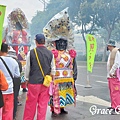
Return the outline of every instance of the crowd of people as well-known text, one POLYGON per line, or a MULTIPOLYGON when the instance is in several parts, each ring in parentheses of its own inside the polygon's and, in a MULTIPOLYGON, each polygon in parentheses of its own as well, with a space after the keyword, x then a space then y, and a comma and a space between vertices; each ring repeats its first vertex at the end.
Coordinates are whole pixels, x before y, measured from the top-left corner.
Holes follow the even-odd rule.
MULTIPOLYGON (((42 34, 36 34, 35 39, 36 47, 28 52, 26 62, 25 76, 27 88, 28 88, 26 102, 24 110, 23 120, 33 120, 36 114, 37 114, 37 119, 40 120, 45 120, 46 118, 46 112, 48 104, 51 108, 51 113, 53 117, 55 117, 62 114, 68 114, 68 111, 64 110, 65 106, 75 104, 76 92, 77 94, 75 87, 75 81, 77 78, 77 68, 76 59, 75 61, 76 54, 75 50, 67 50, 67 39, 65 38, 58 38, 60 39, 54 41, 55 49, 51 50, 48 50, 45 46, 45 36, 42 34), (49 85, 45 85, 44 81, 46 76, 50 77, 46 79, 48 83, 49 79, 50 80, 49 85), (36 113, 36 109, 37 109, 37 113, 36 113)), ((22 68, 21 64, 17 59, 16 52, 5 43, 2 43, 0 54, 0 61, 1 77, 5 76, 4 77, 4 81, 3 79, 1 79, 1 83, 3 87, 1 87, 2 94, 1 95, 1 99, 0 99, 1 106, 0 112, 1 120, 11 120, 16 119, 16 115, 18 99, 21 82, 20 79, 20 74, 22 70, 22 68)))
MULTIPOLYGON (((68 114, 68 111, 64 110, 66 106, 76 104, 76 100, 77 92, 75 85, 75 81, 77 80, 77 70, 76 57, 76 53, 74 49, 67 50, 68 41, 64 36, 54 41, 54 47, 52 50, 48 50, 45 46, 45 36, 42 34, 36 34, 35 39, 36 47, 28 52, 26 60, 25 76, 27 89, 28 88, 24 110, 23 120, 34 120, 35 115, 37 114, 37 120, 45 120, 46 116, 47 106, 49 105, 51 109, 51 116, 56 117, 63 114, 68 114), (47 79, 46 76, 50 76, 47 79)), ((2 43, 0 54, 0 116, 0 120, 12 120, 16 118, 17 104, 19 101, 18 99, 21 82, 20 79, 20 74, 22 70, 21 63, 17 59, 16 53, 13 49, 9 49, 9 47, 6 43, 2 43)), ((107 65, 108 75, 107 75, 109 86, 110 91, 111 105, 108 109, 112 109, 111 114, 116 114, 116 110, 118 111, 120 110, 115 108, 120 104, 120 93, 119 95, 120 87, 120 77, 119 72, 120 62, 120 49, 116 48, 115 41, 108 41, 107 48, 110 52, 108 59, 107 65)))

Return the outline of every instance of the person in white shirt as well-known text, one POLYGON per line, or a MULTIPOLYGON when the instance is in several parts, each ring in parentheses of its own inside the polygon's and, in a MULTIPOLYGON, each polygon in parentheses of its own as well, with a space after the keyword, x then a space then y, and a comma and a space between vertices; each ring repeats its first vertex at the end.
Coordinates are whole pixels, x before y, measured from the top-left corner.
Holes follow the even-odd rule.
POLYGON ((4 104, 2 111, 2 120, 13 120, 13 101, 14 97, 13 86, 13 80, 7 69, 2 60, 4 60, 4 61, 8 67, 13 77, 20 77, 20 73, 18 64, 15 59, 14 59, 11 57, 6 56, 8 55, 8 45, 4 43, 2 43, 0 54, 1 58, 0 56, 0 68, 3 72, 6 78, 8 85, 8 89, 6 91, 2 91, 4 104))
POLYGON ((110 93, 111 103, 111 107, 107 109, 113 109, 111 113, 112 114, 116 114, 116 111, 118 111, 117 107, 120 105, 120 84, 119 77, 118 73, 119 75, 120 60, 120 49, 116 48, 115 43, 115 41, 111 41, 111 39, 107 45, 107 50, 111 51, 110 52, 109 57, 108 55, 107 68, 107 76, 109 87, 110 93))

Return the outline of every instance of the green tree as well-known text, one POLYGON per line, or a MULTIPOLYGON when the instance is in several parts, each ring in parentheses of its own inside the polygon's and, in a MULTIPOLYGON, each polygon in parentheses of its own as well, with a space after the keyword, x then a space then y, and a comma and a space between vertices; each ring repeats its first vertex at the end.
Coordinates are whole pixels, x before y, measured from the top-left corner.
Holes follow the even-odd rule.
POLYGON ((34 16, 31 22, 30 29, 30 31, 32 36, 38 33, 41 33, 42 31, 43 26, 44 27, 48 20, 46 16, 47 15, 46 12, 42 11, 37 11, 36 15, 34 16))
MULTIPOLYGON (((114 0, 83 0, 83 2, 80 6, 80 11, 79 9, 78 16, 76 18, 76 24, 81 26, 82 28, 81 33, 83 37, 83 39, 85 42, 86 44, 85 36, 87 33, 91 33, 94 34, 96 30, 97 31, 100 27, 101 28, 105 29, 107 33, 107 37, 105 39, 105 43, 109 42, 109 41, 111 37, 112 33, 116 26, 115 25, 119 22, 120 18, 120 6, 119 8, 120 4, 120 1, 118 0, 114 1, 114 0)), ((103 55, 103 59, 101 60, 105 61, 106 55, 106 46, 105 46, 103 55)))
POLYGON ((37 11, 36 15, 34 16, 31 22, 30 28, 30 32, 33 37, 36 33, 38 33, 42 32, 43 28, 47 23, 53 16, 67 7, 69 7, 69 11, 68 11, 70 15, 70 19, 74 21, 75 15, 76 17, 79 9, 79 8, 81 0, 73 0, 75 1, 67 0, 50 0, 48 4, 47 3, 45 11, 37 11))
POLYGON ((92 7, 93 0, 92 1, 88 0, 83 0, 81 4, 80 5, 78 13, 78 16, 75 17, 75 21, 76 25, 81 26, 81 31, 80 32, 85 43, 85 47, 87 50, 86 43, 86 37, 85 39, 86 34, 91 33, 89 34, 93 34, 97 31, 96 26, 95 22, 96 24, 96 18, 97 20, 96 15, 93 10, 92 7))
POLYGON ((117 22, 115 25, 115 28, 112 33, 111 38, 111 39, 115 40, 120 43, 120 20, 118 24, 117 22))
MULTIPOLYGON (((120 4, 120 1, 118 0, 95 0, 95 2, 93 4, 93 9, 96 14, 98 18, 97 19, 97 23, 96 21, 97 26, 99 26, 103 28, 107 31, 107 37, 105 41, 105 43, 109 42, 110 39, 113 31, 115 28, 115 24, 119 22, 120 20, 120 6, 119 8, 120 4)), ((105 46, 104 50, 103 57, 102 61, 105 61, 106 55, 106 47, 108 46, 105 46)))

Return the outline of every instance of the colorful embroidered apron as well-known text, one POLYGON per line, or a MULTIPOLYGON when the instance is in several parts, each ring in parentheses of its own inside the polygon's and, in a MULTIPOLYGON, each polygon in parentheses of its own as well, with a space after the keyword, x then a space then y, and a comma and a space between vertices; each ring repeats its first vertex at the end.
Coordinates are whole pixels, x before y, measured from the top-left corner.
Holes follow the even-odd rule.
POLYGON ((74 87, 73 72, 73 67, 72 63, 73 65, 73 60, 67 52, 62 53, 64 54, 59 54, 57 58, 55 59, 56 65, 56 72, 53 88, 53 96, 51 96, 50 103, 50 105, 54 107, 54 112, 56 113, 60 113, 60 108, 64 108, 67 105, 71 105, 75 103, 74 87))

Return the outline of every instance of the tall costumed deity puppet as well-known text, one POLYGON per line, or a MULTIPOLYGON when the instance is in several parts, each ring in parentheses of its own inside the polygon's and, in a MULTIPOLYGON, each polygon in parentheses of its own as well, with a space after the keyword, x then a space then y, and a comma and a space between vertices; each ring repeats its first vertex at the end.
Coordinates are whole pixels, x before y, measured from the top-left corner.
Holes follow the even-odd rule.
POLYGON ((28 25, 28 21, 23 11, 19 8, 15 8, 12 12, 11 11, 7 18, 8 22, 7 29, 6 27, 5 35, 4 40, 5 38, 6 43, 8 43, 8 45, 13 47, 13 48, 16 52, 19 58, 19 54, 21 56, 20 60, 24 60, 24 57, 23 59, 21 53, 24 53, 26 55, 29 49, 30 43, 30 36, 28 30, 29 30, 28 25))
POLYGON ((9 43, 16 44, 22 44, 20 43, 25 44, 28 42, 27 36, 28 38, 27 30, 28 32, 28 21, 24 13, 20 8, 17 8, 15 9, 9 14, 7 18, 8 18, 8 36, 9 38, 7 42, 9 43))
POLYGON ((77 71, 76 56, 76 52, 73 45, 74 41, 74 37, 72 29, 72 24, 69 17, 68 12, 68 8, 67 8, 62 11, 54 16, 47 24, 43 29, 43 31, 47 41, 46 46, 51 50, 54 55, 56 68, 56 73, 53 82, 53 87, 50 94, 51 94, 51 98, 50 103, 52 114, 68 113, 64 109, 65 106, 75 104, 76 93, 75 82, 77 78, 77 71))

